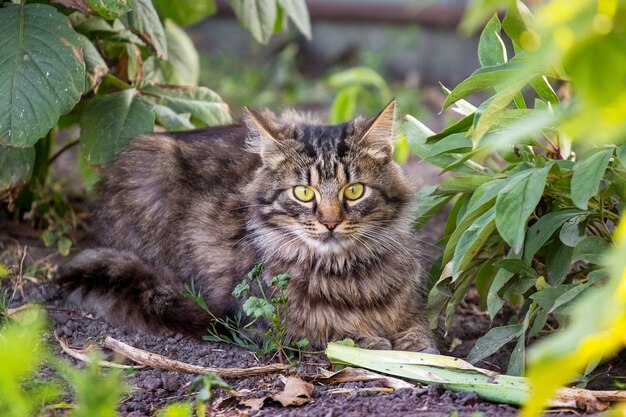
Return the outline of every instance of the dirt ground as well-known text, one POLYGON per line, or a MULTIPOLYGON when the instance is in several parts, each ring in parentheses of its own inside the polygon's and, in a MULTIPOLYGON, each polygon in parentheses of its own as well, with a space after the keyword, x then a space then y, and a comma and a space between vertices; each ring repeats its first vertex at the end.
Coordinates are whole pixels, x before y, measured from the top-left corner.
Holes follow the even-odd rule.
MULTIPOLYGON (((515 407, 490 403, 482 400, 474 393, 453 393, 438 385, 400 389, 393 392, 381 392, 381 381, 341 383, 337 386, 315 381, 311 401, 299 407, 282 407, 279 403, 267 400, 262 410, 254 411, 240 405, 232 405, 214 409, 214 414, 262 416, 389 416, 393 415, 414 416, 447 416, 455 412, 460 416, 515 416, 519 412, 515 407), (339 394, 335 388, 344 388, 339 394)), ((22 291, 12 291, 11 309, 27 303, 39 302, 46 306, 53 326, 59 338, 66 338, 70 346, 81 347, 110 336, 135 347, 188 363, 205 366, 245 368, 269 363, 274 359, 258 357, 252 352, 231 345, 193 340, 177 334, 128 334, 77 306, 68 303, 55 285, 49 281, 33 282, 26 280, 22 291)), ((153 416, 155 411, 172 402, 194 398, 189 386, 195 376, 148 368, 135 371, 125 379, 134 389, 119 405, 119 415, 129 417, 153 416)), ((23 267, 44 260, 52 269, 47 275, 54 276, 54 267, 64 260, 53 250, 44 248, 38 233, 25 226, 8 222, 0 213, 0 262, 19 259, 22 247, 29 246, 23 267)), ((478 309, 476 297, 470 293, 459 309, 446 340, 446 347, 454 346, 452 352, 441 352, 459 357, 466 356, 478 338, 490 328, 489 316, 478 309)), ((249 397, 258 398, 283 388, 284 373, 251 378, 226 380, 234 390, 247 393, 249 397)), ((423 231, 425 268, 436 255, 433 245, 437 240, 446 216, 440 213, 423 231)), ((331 369, 324 355, 306 356, 300 369, 292 372, 314 376, 318 368, 331 369)), ((508 346, 478 365, 504 372, 512 346, 508 346)), ((54 351, 71 362, 81 364, 63 353, 57 341, 52 337, 47 341, 54 351)), ((514 312, 508 307, 495 320, 504 324, 514 312)), ((77 241, 76 250, 91 239, 88 234, 74 236, 77 241)), ((421 171, 421 181, 429 184, 437 180, 433 176, 425 177, 421 171)), ((9 279, 0 282, 3 288, 12 286, 9 279)), ((420 166, 413 166, 413 173, 420 171, 420 166)))

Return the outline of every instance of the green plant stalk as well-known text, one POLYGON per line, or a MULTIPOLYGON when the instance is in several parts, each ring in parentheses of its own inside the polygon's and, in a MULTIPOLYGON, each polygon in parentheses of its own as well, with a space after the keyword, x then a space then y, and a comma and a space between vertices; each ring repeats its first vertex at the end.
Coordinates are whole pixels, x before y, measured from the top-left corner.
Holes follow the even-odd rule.
POLYGON ((410 379, 425 384, 442 384, 447 388, 453 391, 463 392, 467 391, 476 392, 481 398, 491 401, 516 405, 521 405, 529 395, 529 388, 526 378, 497 374, 475 368, 471 364, 456 358, 412 352, 390 351, 376 351, 350 347, 335 343, 330 343, 326 350, 326 356, 334 363, 353 365, 410 379))

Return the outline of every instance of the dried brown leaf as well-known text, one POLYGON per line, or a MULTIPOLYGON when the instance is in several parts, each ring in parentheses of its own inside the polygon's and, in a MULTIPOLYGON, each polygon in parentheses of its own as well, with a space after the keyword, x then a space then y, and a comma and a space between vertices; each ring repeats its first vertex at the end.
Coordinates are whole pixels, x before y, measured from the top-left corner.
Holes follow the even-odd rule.
POLYGON ((284 391, 273 395, 270 398, 280 403, 283 407, 292 406, 300 406, 309 402, 311 398, 314 389, 313 385, 296 377, 288 377, 285 383, 284 391))

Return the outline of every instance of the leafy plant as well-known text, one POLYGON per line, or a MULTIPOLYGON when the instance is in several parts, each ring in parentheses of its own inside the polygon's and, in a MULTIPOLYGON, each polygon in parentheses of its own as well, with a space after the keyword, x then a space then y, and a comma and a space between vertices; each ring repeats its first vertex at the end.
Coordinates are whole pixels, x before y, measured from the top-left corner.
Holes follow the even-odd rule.
POLYGON ((288 298, 286 292, 290 279, 288 274, 277 275, 263 283, 261 277, 263 269, 263 264, 257 264, 248 274, 241 283, 236 286, 232 294, 237 299, 245 299, 242 308, 246 318, 239 313, 233 318, 220 318, 215 316, 208 307, 200 291, 196 289, 193 281, 189 284, 185 284, 185 296, 193 300, 204 310, 212 316, 209 329, 209 335, 203 337, 204 340, 228 343, 248 349, 255 350, 265 355, 274 353, 291 363, 295 354, 299 354, 310 344, 306 338, 296 341, 287 341, 286 336, 288 321, 288 298))
POLYGON ((525 412, 527 416, 537 416, 557 389, 623 347, 626 299, 620 288, 624 288, 624 225, 612 232, 623 216, 626 181, 624 136, 626 132, 626 79, 623 75, 625 5, 621 2, 580 1, 573 9, 569 1, 553 0, 540 3, 533 14, 521 1, 474 2, 462 27, 469 31, 501 6, 509 6, 502 22, 494 14, 481 34, 478 55, 482 67, 448 93, 444 107, 452 106, 463 118, 436 134, 415 119, 407 116, 406 133, 415 152, 448 172, 456 173, 426 195, 418 210, 418 225, 448 202, 453 202, 443 241, 444 252, 432 280, 428 306, 431 321, 445 308, 448 323, 468 287, 474 283, 492 318, 502 308, 504 297, 521 305, 519 322, 493 329, 477 342, 468 359, 475 361, 485 358, 509 341, 518 340, 509 363, 509 374, 523 373, 528 340, 555 323, 566 329, 547 338, 531 351, 529 376, 532 388, 525 412), (486 90, 490 95, 477 108, 464 99, 486 90), (515 54, 510 60, 501 37, 503 32, 510 38, 515 54), (557 94, 552 85, 559 85, 561 94, 557 94))
MULTIPOLYGON (((4 58, 0 64, 0 90, 8 92, 0 97, 0 106, 5 110, 0 118, 0 198, 15 201, 19 208, 28 212, 34 196, 24 194, 16 200, 19 187, 31 179, 31 189, 44 183, 50 163, 55 158, 51 155, 57 131, 79 124, 81 131, 81 157, 93 167, 108 163, 138 134, 152 132, 157 126, 170 130, 181 130, 223 123, 230 121, 228 107, 217 94, 207 88, 197 85, 199 69, 197 53, 192 42, 178 24, 191 24, 213 13, 216 9, 213 0, 197 2, 178 2, 174 8, 169 2, 144 0, 108 0, 101 2, 46 1, 34 3, 0 1, 0 24, 3 28, 4 40, 0 46, 0 53, 4 58)), ((230 2, 243 26, 247 27, 258 40, 266 42, 272 34, 283 29, 287 18, 291 18, 299 29, 309 37, 310 26, 304 1, 273 1, 230 2)))
POLYGON ((196 399, 196 415, 199 417, 206 417, 207 407, 209 408, 214 397, 214 392, 217 390, 222 390, 229 392, 233 389, 218 376, 213 374, 208 374, 196 377, 190 386, 190 390, 197 390, 196 399))

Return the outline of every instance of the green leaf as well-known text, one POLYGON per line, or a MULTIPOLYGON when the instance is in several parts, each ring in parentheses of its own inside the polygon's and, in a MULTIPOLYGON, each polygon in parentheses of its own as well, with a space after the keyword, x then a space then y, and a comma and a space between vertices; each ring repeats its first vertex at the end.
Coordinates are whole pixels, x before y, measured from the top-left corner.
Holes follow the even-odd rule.
POLYGON ((619 161, 623 167, 626 167, 626 145, 621 145, 616 148, 616 155, 619 161))
POLYGON ((511 354, 507 369, 507 374, 515 376, 524 376, 525 354, 525 334, 526 333, 522 332, 511 354))
POLYGON ((0 190, 25 183, 29 180, 32 174, 35 161, 35 151, 33 147, 25 148, 19 148, 7 147, 0 145, 0 190))
POLYGON ((429 143, 437 141, 455 133, 467 132, 470 127, 472 127, 475 115, 473 112, 455 123, 447 127, 440 132, 431 136, 427 138, 427 142, 429 143))
POLYGON ((256 318, 263 317, 267 318, 271 318, 275 313, 275 307, 271 303, 264 299, 256 297, 251 296, 245 302, 242 307, 245 313, 249 316, 256 318))
POLYGON ((420 189, 415 198, 414 211, 414 217, 413 224, 418 229, 422 226, 434 215, 439 212, 442 207, 450 201, 453 195, 431 195, 435 188, 435 186, 430 186, 420 189))
POLYGON ((443 253, 442 262, 444 265, 449 262, 463 233, 473 224, 475 220, 481 216, 490 209, 493 204, 486 204, 480 207, 478 207, 471 212, 467 211, 465 215, 452 234, 451 234, 443 253))
POLYGON ((575 262, 583 260, 595 264, 603 264, 608 250, 612 246, 606 240, 598 236, 588 236, 575 246, 572 262, 575 262))
POLYGON ((0 25, 2 33, 0 40, 0 127, 0 144, 21 147, 32 146, 56 124, 60 116, 70 111, 80 99, 85 86, 85 65, 79 36, 72 28, 68 19, 53 7, 42 4, 17 5, 6 2, 0 9, 0 25))
POLYGON ((452 176, 447 178, 438 185, 434 193, 438 195, 465 193, 469 193, 473 192, 481 185, 492 180, 492 178, 485 175, 459 175, 457 176, 452 176))
POLYGON ((472 150, 472 145, 471 140, 465 137, 465 133, 454 133, 440 140, 433 144, 431 148, 426 157, 428 159, 443 153, 461 152, 466 152, 472 150))
POLYGON ((563 282, 571 270, 571 266, 574 249, 573 247, 566 246, 561 243, 560 240, 555 239, 551 244, 546 247, 545 253, 547 278, 550 285, 559 285, 563 282))
POLYGON ((274 32, 275 23, 278 15, 276 0, 227 0, 235 13, 240 23, 244 28, 248 29, 254 38, 261 43, 267 43, 274 32))
POLYGON ((353 118, 355 114, 360 88, 357 86, 353 85, 341 89, 337 94, 332 104, 330 114, 329 116, 331 123, 336 124, 345 122, 353 118))
POLYGON ((530 278, 537 279, 538 275, 536 271, 525 263, 518 259, 514 259, 506 258, 498 261, 493 264, 494 267, 503 268, 512 273, 530 278))
POLYGON ((515 325, 502 326, 493 328, 486 334, 480 338, 467 356, 467 361, 473 364, 495 353, 506 344, 519 336, 523 332, 523 328, 522 324, 513 324, 515 325))
POLYGON ((285 290, 287 289, 289 283, 291 278, 289 274, 285 273, 274 276, 268 282, 269 287, 270 286, 278 286, 280 289, 285 290))
POLYGON ((522 249, 526 232, 527 225, 527 221, 542 197, 548 173, 551 167, 551 164, 545 167, 532 169, 525 173, 514 178, 501 190, 496 199, 496 225, 499 232, 502 237, 511 247, 514 253, 520 253, 522 249))
POLYGON ((574 168, 574 172, 571 183, 571 195, 573 203, 578 207, 582 209, 587 209, 587 204, 590 198, 597 194, 600 186, 601 181, 604 176, 607 167, 613 154, 614 148, 606 148, 592 154, 581 161, 577 162, 574 168))
POLYGON ((69 255, 72 244, 72 242, 68 237, 64 236, 62 236, 57 242, 57 247, 59 252, 62 256, 66 256, 69 255))
POLYGON ((506 63, 478 69, 469 77, 455 87, 446 98, 443 107, 444 109, 448 107, 453 103, 472 94, 487 88, 494 88, 505 85, 513 80, 518 80, 520 66, 518 62, 512 60, 506 63))
POLYGON ((493 96, 489 103, 476 120, 475 118, 475 124, 472 139, 475 147, 487 132, 492 128, 499 116, 521 90, 533 77, 525 77, 514 81, 505 87, 499 90, 497 94, 493 96))
POLYGON ((479 186, 472 194, 468 202, 465 213, 461 217, 462 220, 476 209, 482 207, 486 204, 489 204, 497 195, 507 183, 507 179, 494 179, 479 186))
POLYGON ((233 297, 240 299, 243 295, 245 293, 249 291, 250 287, 249 282, 244 280, 236 286, 234 290, 232 292, 233 297))
POLYGON ((161 22, 151 0, 132 0, 133 7, 131 11, 120 18, 120 21, 144 42, 150 51, 160 59, 168 59, 167 48, 167 42, 165 32, 161 22))
POLYGON ((205 87, 176 86, 172 85, 150 85, 142 88, 142 92, 146 93, 154 97, 157 103, 168 107, 178 114, 190 113, 193 118, 194 125, 205 126, 211 126, 229 123, 231 121, 228 109, 228 105, 215 93, 211 90, 205 87))
POLYGON ((188 26, 199 22, 205 18, 214 14, 217 10, 214 0, 203 0, 199 1, 195 0, 179 0, 175 1, 167 0, 154 0, 155 6, 159 14, 163 19, 170 19, 178 24, 182 26, 188 26))
POLYGON ((563 209, 565 210, 556 211, 548 213, 543 216, 527 230, 524 246, 524 254, 523 258, 525 263, 530 264, 534 256, 556 231, 567 221, 571 219, 587 213, 576 209, 563 209))
POLYGON ((426 314, 431 328, 436 328, 438 324, 441 312, 451 298, 452 294, 449 288, 451 284, 451 277, 441 277, 438 281, 432 288, 428 296, 428 300, 426 310, 426 314))
POLYGON ((558 97, 554 91, 552 87, 545 76, 541 76, 533 79, 530 83, 533 88, 537 93, 540 97, 546 100, 552 104, 558 104, 560 101, 558 97))
POLYGON ((192 129, 196 127, 189 121, 191 114, 187 113, 185 114, 178 114, 168 107, 161 105, 156 105, 154 109, 157 123, 165 128, 169 131, 182 131, 192 129))
POLYGON ((6 265, 2 263, 0 263, 0 280, 5 278, 8 277, 8 276, 11 271, 11 269, 6 265))
POLYGON ((478 55, 479 61, 482 67, 504 64, 508 60, 507 55, 506 48, 500 36, 501 26, 497 13, 492 16, 492 17, 487 23, 481 34, 478 47, 478 55))
POLYGON ((97 13, 104 18, 108 20, 113 20, 118 18, 125 13, 129 12, 133 7, 133 2, 130 0, 86 0, 87 4, 97 13))
POLYGON ((141 98, 136 89, 130 89, 95 98, 88 103, 83 112, 80 120, 81 134, 81 150, 87 162, 93 165, 98 165, 110 163, 116 155, 126 148, 129 142, 140 134, 153 131, 154 121, 153 105, 141 98))
POLYGON ((500 290, 504 287, 515 274, 505 269, 500 269, 496 274, 493 281, 488 293, 487 300, 487 304, 489 315, 492 320, 498 312, 503 306, 503 302, 500 298, 499 294, 500 290))
POLYGON ((168 83, 192 86, 197 86, 199 80, 200 70, 200 66, 198 53, 192 41, 183 29, 178 26, 170 20, 166 20, 164 26, 167 44, 168 59, 163 63, 171 68, 170 73, 167 78, 168 83))
POLYGON ((575 247, 579 242, 585 238, 585 223, 581 224, 580 221, 581 220, 580 216, 576 216, 567 220, 563 225, 560 231, 559 236, 560 241, 565 245, 571 247, 575 247))
POLYGON ((312 35, 311 30, 311 24, 305 0, 278 0, 279 4, 283 7, 287 14, 294 23, 300 32, 305 35, 306 38, 311 39, 312 35))
POLYGON ((466 229, 461 236, 454 252, 452 272, 453 274, 453 282, 458 276, 459 272, 463 270, 481 249, 486 240, 495 229, 495 217, 496 213, 495 208, 492 208, 475 220, 474 223, 466 229))
POLYGON ((109 72, 109 69, 106 63, 92 42, 85 36, 79 34, 82 44, 86 69, 85 74, 85 92, 88 92, 98 87, 103 76, 109 72))

